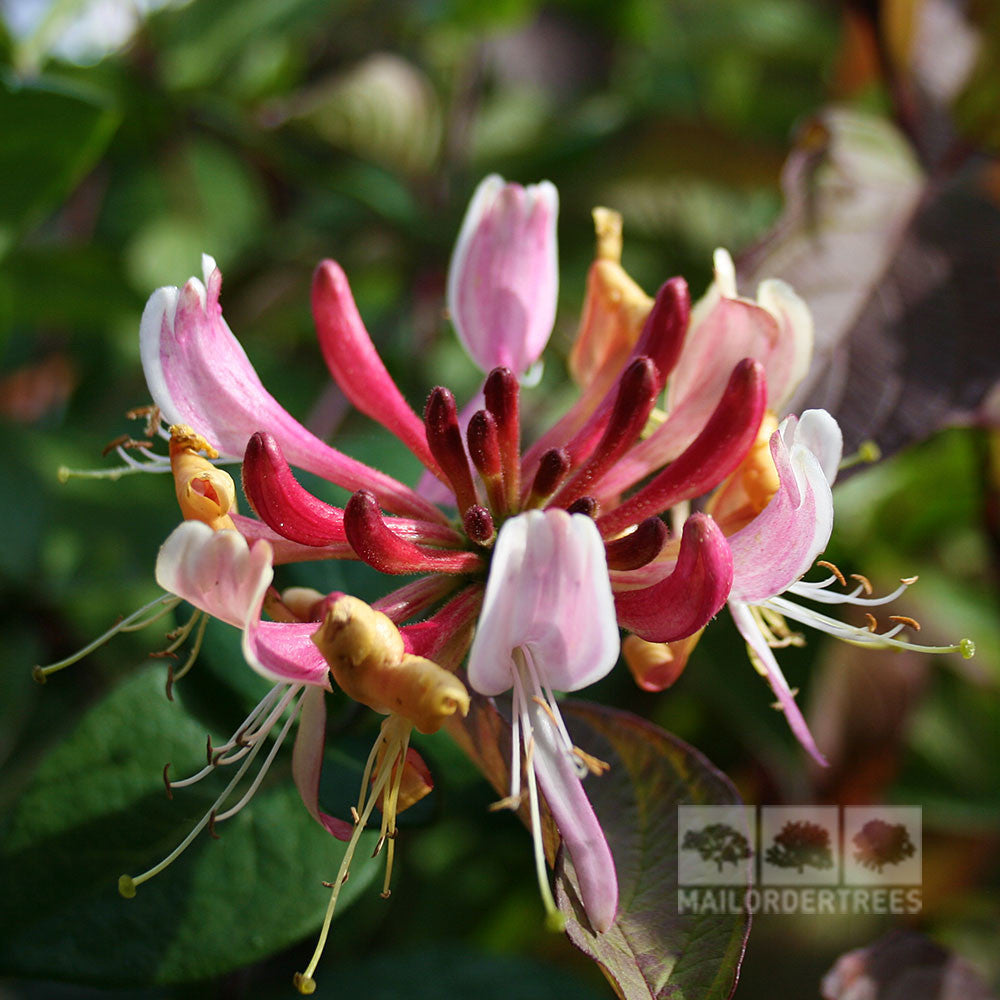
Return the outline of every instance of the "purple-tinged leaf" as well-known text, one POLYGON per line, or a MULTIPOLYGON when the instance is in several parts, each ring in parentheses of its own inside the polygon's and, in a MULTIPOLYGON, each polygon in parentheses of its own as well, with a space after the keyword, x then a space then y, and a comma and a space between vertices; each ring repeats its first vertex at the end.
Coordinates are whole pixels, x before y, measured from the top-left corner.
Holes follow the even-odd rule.
POLYGON ((569 940, 600 964, 622 1000, 722 1000, 733 996, 750 927, 750 914, 678 914, 678 804, 742 804, 732 783, 699 752, 649 722, 625 712, 582 702, 567 702, 561 706, 574 743, 611 765, 607 773, 586 782, 587 791, 613 852, 619 877, 619 908, 615 922, 607 933, 596 935, 582 916, 571 862, 563 851, 557 865, 557 903, 566 916, 569 940))
POLYGON ((987 167, 970 159, 960 171, 925 178, 906 139, 886 121, 842 108, 825 109, 805 130, 783 169, 786 209, 771 233, 740 259, 740 284, 750 288, 766 277, 784 278, 808 302, 815 318, 816 352, 810 370, 788 407, 793 412, 808 406, 826 408, 841 422, 847 453, 872 437, 886 454, 926 437, 946 424, 971 420, 1000 376, 1000 354, 995 349, 1000 307, 994 288, 1000 259, 1000 210, 988 194, 987 167))

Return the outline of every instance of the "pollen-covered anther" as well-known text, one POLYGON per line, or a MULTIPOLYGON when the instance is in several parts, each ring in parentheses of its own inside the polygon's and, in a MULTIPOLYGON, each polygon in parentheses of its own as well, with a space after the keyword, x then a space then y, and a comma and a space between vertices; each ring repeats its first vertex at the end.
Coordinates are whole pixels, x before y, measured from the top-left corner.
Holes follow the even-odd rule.
POLYGON ((908 626, 915 631, 921 631, 921 624, 915 619, 908 616, 894 615, 889 617, 889 620, 898 623, 908 626))
POLYGON ((867 627, 869 632, 876 633, 878 629, 878 622, 874 615, 866 611, 865 616, 868 623, 867 627))
POLYGON ((901 583, 906 586, 911 586, 919 581, 919 576, 913 575, 915 576, 900 579, 901 583))
MULTIPOLYGON (((836 565, 826 560, 818 560, 816 565, 827 569, 835 576, 840 584, 845 587, 847 586, 846 580, 844 575, 836 565)), ((870 583, 869 585, 869 593, 870 591, 870 583)))
POLYGON ((860 583, 866 596, 870 596, 873 592, 873 587, 869 579, 864 575, 857 573, 850 574, 852 579, 860 583))
POLYGON ((586 768, 588 772, 596 776, 602 775, 608 772, 611 766, 608 762, 602 760, 584 751, 579 747, 574 745, 571 751, 575 758, 579 760, 586 768))
POLYGON ((517 811, 526 799, 526 792, 516 795, 509 795, 501 799, 489 804, 488 809, 491 813, 505 810, 517 811))
POLYGON ((154 443, 150 440, 137 440, 126 434, 118 437, 107 443, 102 449, 101 453, 103 457, 120 448, 129 449, 150 448, 154 443))
POLYGON ((331 604, 323 623, 312 638, 327 661, 336 682, 351 697, 377 711, 401 715, 426 734, 437 731, 447 718, 456 713, 467 714, 470 702, 468 691, 457 677, 430 660, 406 653, 399 630, 388 617, 354 597, 345 594, 331 604))

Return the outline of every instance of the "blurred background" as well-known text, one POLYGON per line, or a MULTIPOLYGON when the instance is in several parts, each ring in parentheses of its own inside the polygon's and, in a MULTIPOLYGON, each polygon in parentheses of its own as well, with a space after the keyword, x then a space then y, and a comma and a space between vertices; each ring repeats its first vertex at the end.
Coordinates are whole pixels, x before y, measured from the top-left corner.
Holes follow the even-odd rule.
MULTIPOLYGON (((116 758, 151 796, 170 752, 196 755, 206 727, 229 733, 258 691, 240 664, 236 633, 214 627, 180 698, 194 735, 192 752, 164 714, 162 663, 147 661, 163 630, 122 636, 40 687, 30 668, 65 656, 159 593, 151 575, 157 547, 178 520, 169 479, 157 475, 61 479, 58 470, 111 468, 104 444, 140 429, 124 413, 149 401, 138 358, 138 319, 150 291, 200 273, 200 253, 212 253, 222 270, 224 313, 273 395, 320 436, 412 483, 419 469, 399 445, 352 410, 329 379, 314 342, 308 288, 315 263, 330 255, 344 266, 371 336, 415 407, 438 382, 467 399, 478 380, 443 316, 449 252, 474 185, 490 171, 524 183, 550 178, 560 190, 560 307, 542 386, 524 399, 529 435, 573 396, 565 368, 594 246, 590 208, 607 204, 625 216, 625 267, 650 293, 674 273, 702 293, 717 245, 735 252, 748 295, 762 276, 786 276, 815 308, 820 358, 797 403, 828 406, 843 423, 850 448, 874 438, 887 457, 839 484, 832 560, 889 591, 901 575, 922 578, 893 610, 922 620, 922 641, 977 640, 976 659, 866 653, 816 637, 781 658, 833 766, 811 770, 726 620, 710 628, 678 683, 660 696, 643 695, 619 669, 593 695, 646 716, 705 752, 753 803, 900 803, 924 808, 924 905, 908 922, 1000 983, 997 849, 1000 844, 1000 437, 999 208, 1000 21, 995 5, 928 0, 622 0, 618 3, 448 0, 0 0, 0 339, 2 668, 0 686, 0 858, 21 879, 0 905, 0 997, 179 996, 288 996, 288 976, 307 959, 317 908, 289 919, 279 904, 325 876, 323 841, 306 840, 286 780, 251 823, 274 817, 248 868, 234 862, 225 885, 179 873, 171 899, 124 927, 118 897, 86 867, 122 843, 171 845, 191 816, 133 804, 119 803, 87 756, 112 727, 116 758), (107 809, 65 795, 72 783, 106 790, 107 809), (19 841, 29 811, 48 835, 19 841)), ((444 737, 420 744, 439 781, 432 797, 409 815, 391 903, 371 884, 337 920, 317 995, 492 996, 516 999, 611 996, 601 974, 560 936, 542 934, 528 839, 513 817, 486 812, 492 791, 444 737)), ((837 956, 902 925, 899 917, 759 917, 752 931, 737 997, 814 996, 837 956)), ((375 730, 342 705, 324 801, 341 812, 375 730)), ((282 581, 377 596, 378 575, 353 565, 288 567, 282 581)))

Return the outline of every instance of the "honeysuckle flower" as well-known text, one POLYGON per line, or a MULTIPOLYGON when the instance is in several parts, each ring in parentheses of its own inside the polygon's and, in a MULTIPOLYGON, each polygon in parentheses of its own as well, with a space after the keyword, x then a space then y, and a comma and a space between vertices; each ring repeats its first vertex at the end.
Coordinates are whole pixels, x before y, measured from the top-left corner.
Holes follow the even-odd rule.
MULTIPOLYGON (((916 578, 906 579, 892 593, 876 598, 866 578, 856 575, 857 586, 848 594, 831 591, 831 585, 845 583, 844 577, 832 564, 818 563, 833 570, 827 578, 813 583, 801 580, 828 544, 833 524, 833 500, 831 488, 842 458, 842 435, 836 422, 825 410, 808 410, 799 418, 787 417, 770 437, 769 452, 779 484, 761 512, 727 539, 733 555, 734 581, 728 604, 735 623, 747 643, 754 666, 768 680, 797 739, 819 764, 827 763, 815 743, 772 649, 802 641, 787 628, 786 620, 799 622, 853 643, 886 648, 905 648, 933 652, 960 652, 970 656, 974 648, 968 640, 946 647, 923 646, 895 638, 906 626, 920 628, 915 621, 904 616, 889 616, 895 623, 887 632, 879 632, 870 611, 868 628, 849 626, 798 602, 802 599, 823 604, 846 604, 870 609, 896 600, 916 578)), ((723 491, 730 517, 741 518, 747 503, 739 504, 723 491)))
MULTIPOLYGON (((405 639, 389 617, 348 595, 333 594, 325 601, 326 613, 312 640, 328 664, 336 682, 346 694, 387 716, 365 767, 353 830, 336 877, 317 946, 305 972, 295 974, 295 986, 305 995, 316 990, 313 975, 323 952, 341 889, 348 876, 354 853, 375 805, 383 812, 376 855, 388 844, 383 896, 388 898, 396 834, 396 814, 419 797, 421 791, 414 792, 412 780, 420 758, 412 759, 409 741, 413 727, 424 733, 435 733, 452 714, 469 712, 469 695, 463 683, 451 672, 427 658, 407 651, 405 639), (404 791, 404 779, 411 778, 410 787, 404 791)), ((303 753, 296 765, 300 774, 308 767, 317 774, 322 745, 303 753)), ((307 732, 316 731, 319 720, 310 717, 307 732)), ((426 787, 426 779, 419 773, 415 779, 426 787)), ((311 703, 310 712, 317 713, 316 702, 311 703)))
MULTIPOLYGON (((316 624, 267 622, 261 620, 261 610, 273 577, 272 554, 269 542, 260 539, 251 546, 239 532, 229 529, 215 530, 200 520, 186 520, 173 531, 161 548, 156 563, 156 581, 168 592, 192 604, 198 611, 242 629, 244 657, 251 667, 274 684, 225 744, 209 748, 206 766, 188 778, 170 779, 168 764, 163 774, 168 793, 198 782, 218 769, 239 763, 232 780, 184 840, 158 864, 136 876, 123 875, 119 882, 119 893, 130 899, 138 887, 168 867, 207 826, 213 833, 216 825, 237 814, 252 799, 305 703, 308 688, 329 688, 327 664, 310 639, 316 624), (235 806, 224 807, 276 728, 278 734, 257 774, 235 806)), ((349 834, 350 825, 318 813, 317 818, 332 832, 342 836, 349 834)), ((307 807, 312 804, 306 791, 307 807)))
POLYGON ((497 174, 486 177, 477 187, 464 218, 450 264, 447 291, 449 313, 460 340, 474 362, 485 372, 504 366, 520 376, 536 365, 550 336, 555 317, 558 293, 557 233, 558 192, 548 180, 528 187, 506 182, 497 174))
POLYGON ((617 909, 617 881, 612 855, 582 785, 590 757, 575 748, 565 728, 553 690, 576 691, 605 676, 618 661, 619 637, 603 542, 596 526, 589 517, 554 509, 524 513, 506 521, 497 539, 476 634, 469 656, 468 677, 470 687, 491 698, 511 690, 512 753, 509 804, 516 808, 521 803, 522 763, 526 779, 538 881, 549 918, 559 918, 546 875, 538 794, 540 786, 579 877, 582 900, 589 920, 598 933, 609 929, 617 909))

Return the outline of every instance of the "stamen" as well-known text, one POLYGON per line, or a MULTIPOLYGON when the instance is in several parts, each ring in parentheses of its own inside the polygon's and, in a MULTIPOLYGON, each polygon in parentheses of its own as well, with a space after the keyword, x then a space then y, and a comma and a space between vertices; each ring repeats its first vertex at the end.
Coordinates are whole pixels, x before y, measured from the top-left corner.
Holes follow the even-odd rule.
POLYGON ((873 593, 873 588, 868 578, 861 574, 857 573, 850 574, 851 578, 859 582, 863 589, 865 594, 869 596, 873 593))
POLYGON ((324 950, 341 888, 345 884, 353 857, 368 820, 376 803, 386 790, 395 773, 394 762, 399 761, 401 774, 412 725, 400 716, 391 715, 383 722, 381 734, 370 755, 363 778, 359 802, 365 803, 345 852, 336 878, 333 883, 331 895, 315 950, 305 971, 294 975, 293 983, 300 993, 308 995, 315 991, 316 983, 312 977, 324 950), (391 751, 396 750, 388 767, 381 767, 369 795, 368 784, 377 753, 384 743, 386 748, 383 760, 388 760, 391 751))
POLYGON ((164 765, 163 772, 163 779, 165 786, 168 800, 173 800, 173 795, 168 772, 171 765, 169 762, 164 765))
POLYGON ((843 587, 846 587, 846 580, 843 574, 836 565, 831 562, 824 560, 818 560, 816 565, 823 567, 831 571, 843 587))
POLYGON ((860 464, 870 464, 880 460, 882 453, 878 443, 870 439, 862 442, 856 452, 849 456, 845 456, 839 464, 838 471, 842 472, 860 464))
POLYGON ((585 765, 589 773, 599 777, 610 770, 610 764, 594 756, 587 753, 580 748, 574 745, 571 752, 585 765))
POLYGON ((79 661, 107 642, 118 633, 136 631, 151 625, 170 612, 181 603, 182 599, 172 594, 165 594, 155 599, 126 618, 119 621, 100 636, 72 655, 55 663, 45 666, 36 665, 31 672, 37 683, 45 683, 47 676, 79 661), (155 611, 147 619, 142 618, 151 611, 155 611), (157 606, 162 606, 156 611, 157 606))
POLYGON ((909 626, 915 631, 921 631, 921 624, 916 620, 908 616, 895 615, 893 616, 889 616, 889 620, 909 626))
POLYGON ((196 611, 188 625, 200 617, 200 622, 197 633, 188 658, 180 668, 175 671, 172 665, 168 668, 167 691, 168 700, 172 700, 172 690, 173 684, 182 679, 191 669, 200 653, 210 616, 196 611))
POLYGON ((487 807, 489 811, 494 812, 505 810, 510 810, 515 811, 519 809, 523 801, 523 794, 511 795, 492 803, 487 807))
POLYGON ((878 622, 874 615, 866 612, 865 616, 868 622, 868 631, 872 633, 877 633, 878 627, 878 622))
POLYGON ((220 835, 216 832, 215 827, 217 817, 214 808, 210 813, 207 828, 208 833, 211 838, 216 840, 221 839, 220 835))

